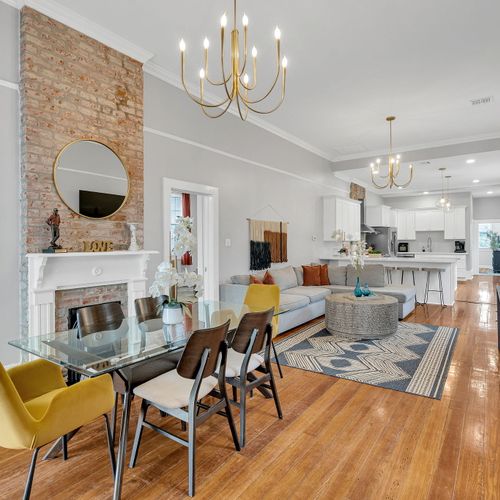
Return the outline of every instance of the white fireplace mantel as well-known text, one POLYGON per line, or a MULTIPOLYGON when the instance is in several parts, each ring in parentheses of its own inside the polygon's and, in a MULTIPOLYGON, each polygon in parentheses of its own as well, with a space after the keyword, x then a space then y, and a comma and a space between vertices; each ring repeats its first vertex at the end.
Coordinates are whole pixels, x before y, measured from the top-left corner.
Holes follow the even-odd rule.
POLYGON ((28 305, 29 309, 28 328, 30 337, 55 332, 55 291, 62 290, 126 283, 128 292, 128 309, 130 317, 135 314, 134 300, 146 296, 147 267, 151 256, 160 253, 156 251, 115 251, 111 252, 79 252, 47 254, 43 253, 33 253, 27 254, 28 264, 28 305))

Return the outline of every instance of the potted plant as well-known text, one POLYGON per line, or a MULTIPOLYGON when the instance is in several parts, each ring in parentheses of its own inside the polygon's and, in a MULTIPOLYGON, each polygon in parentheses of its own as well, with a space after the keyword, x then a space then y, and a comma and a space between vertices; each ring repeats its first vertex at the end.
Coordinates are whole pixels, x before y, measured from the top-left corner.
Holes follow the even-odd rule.
POLYGON ((349 252, 351 263, 354 268, 356 272, 356 284, 355 288, 353 292, 356 297, 360 297, 363 296, 363 291, 360 284, 360 278, 361 272, 364 266, 364 260, 366 253, 366 242, 362 241, 358 241, 350 243, 350 250, 349 252))
POLYGON ((486 232, 490 242, 490 247, 492 251, 492 264, 493 272, 498 273, 500 272, 500 235, 493 231, 486 232))

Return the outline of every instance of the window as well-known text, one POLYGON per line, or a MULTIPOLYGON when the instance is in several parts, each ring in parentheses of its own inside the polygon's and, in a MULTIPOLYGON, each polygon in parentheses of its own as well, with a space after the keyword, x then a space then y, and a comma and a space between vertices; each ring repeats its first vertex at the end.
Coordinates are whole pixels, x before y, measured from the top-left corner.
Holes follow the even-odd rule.
POLYGON ((490 240, 487 234, 487 232, 492 230, 492 224, 480 224, 478 225, 479 229, 479 248, 482 249, 489 249, 490 247, 490 240))
POLYGON ((173 239, 174 231, 176 226, 178 222, 178 218, 182 216, 182 211, 181 194, 177 193, 172 193, 170 200, 170 236, 171 242, 173 239))

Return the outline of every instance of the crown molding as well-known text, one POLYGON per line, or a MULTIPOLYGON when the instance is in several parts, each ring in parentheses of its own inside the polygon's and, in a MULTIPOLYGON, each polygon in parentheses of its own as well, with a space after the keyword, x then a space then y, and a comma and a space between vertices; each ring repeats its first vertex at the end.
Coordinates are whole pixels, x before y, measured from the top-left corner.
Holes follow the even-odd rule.
POLYGON ((376 188, 369 184, 356 178, 340 172, 334 172, 334 177, 335 177, 345 182, 349 183, 353 182, 361 186, 371 193, 376 194, 380 196, 382 196, 380 190, 377 190, 376 188))
POLYGON ((253 166, 265 169, 294 178, 301 181, 317 185, 345 194, 345 191, 337 186, 323 183, 310 178, 269 165, 259 162, 216 148, 182 137, 166 132, 161 131, 150 127, 144 126, 144 132, 192 146, 235 160, 249 164, 253 166))
MULTIPOLYGON (((293 135, 288 133, 280 128, 275 126, 260 118, 249 114, 246 121, 267 131, 297 146, 329 161, 332 161, 332 157, 328 153, 321 150, 293 135)), ((152 61, 149 61, 144 64, 144 72, 180 89, 184 90, 180 77, 168 70, 152 61)), ((204 95, 207 102, 212 103, 220 101, 215 95, 205 92, 204 95)), ((185 82, 190 93, 195 93, 199 92, 199 87, 194 85, 189 82, 185 82)), ((231 105, 227 112, 239 117, 238 111, 231 105)))
MULTIPOLYGON (((448 147, 456 145, 495 139, 500 139, 500 131, 492 133, 466 137, 465 138, 453 139, 412 145, 392 151, 395 153, 406 154, 410 152, 442 147, 448 147)), ((331 161, 334 163, 355 160, 371 160, 375 157, 383 156, 387 156, 389 150, 385 149, 386 150, 377 150, 369 151, 357 154, 353 154, 335 157, 331 161)))
POLYGON ((4 4, 8 5, 17 9, 21 8, 22 6, 18 5, 21 3, 17 0, 0 0, 0 2, 4 3, 4 4))
POLYGON ((25 6, 29 7, 86 35, 142 63, 143 64, 154 56, 154 54, 120 36, 70 9, 61 5, 53 0, 0 0, 15 6, 20 9, 25 6))

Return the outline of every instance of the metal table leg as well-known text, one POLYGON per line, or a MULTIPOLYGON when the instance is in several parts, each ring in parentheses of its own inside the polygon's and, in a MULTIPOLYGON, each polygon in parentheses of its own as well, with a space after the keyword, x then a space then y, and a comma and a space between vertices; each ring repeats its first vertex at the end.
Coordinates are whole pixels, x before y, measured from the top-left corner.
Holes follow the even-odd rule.
POLYGON ((119 444, 118 442, 118 450, 115 479, 114 484, 113 500, 119 500, 121 496, 121 493, 126 454, 128 431, 130 416, 131 396, 132 398, 131 388, 128 382, 118 370, 117 372, 125 382, 126 386, 126 391, 124 397, 122 415, 119 444))

